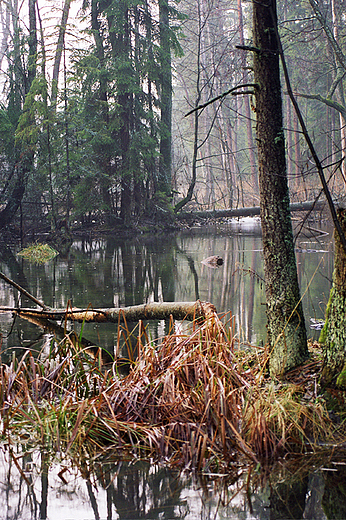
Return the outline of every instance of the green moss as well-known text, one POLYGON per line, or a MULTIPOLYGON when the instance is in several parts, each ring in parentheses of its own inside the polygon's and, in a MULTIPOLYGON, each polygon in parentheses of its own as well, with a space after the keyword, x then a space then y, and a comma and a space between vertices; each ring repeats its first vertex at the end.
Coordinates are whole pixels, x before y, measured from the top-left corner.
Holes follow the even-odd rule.
POLYGON ((346 389, 346 369, 344 368, 341 372, 337 378, 336 382, 336 386, 341 389, 346 389))
POLYGON ((22 250, 18 252, 18 256, 21 256, 26 259, 34 263, 38 264, 42 264, 50 260, 58 255, 58 251, 57 251, 47 244, 35 243, 37 244, 32 244, 22 250))
POLYGON ((325 316, 325 323, 321 331, 319 339, 319 343, 324 344, 325 344, 328 330, 328 325, 330 313, 331 305, 333 297, 334 288, 332 286, 330 293, 329 299, 327 304, 325 316))

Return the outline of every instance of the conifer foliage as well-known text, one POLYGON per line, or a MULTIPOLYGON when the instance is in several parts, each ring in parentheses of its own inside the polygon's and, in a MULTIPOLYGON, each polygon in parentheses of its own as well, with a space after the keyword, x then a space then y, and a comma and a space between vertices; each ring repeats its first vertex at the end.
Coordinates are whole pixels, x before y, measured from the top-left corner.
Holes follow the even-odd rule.
POLYGON ((56 27, 55 33, 46 38, 46 20, 35 0, 22 5, 23 12, 7 11, 2 18, 4 31, 3 48, 7 45, 8 52, 4 60, 8 80, 4 84, 8 99, 3 98, 0 121, 1 133, 1 158, 2 162, 0 228, 11 223, 22 202, 42 207, 42 214, 49 215, 52 227, 56 228, 60 218, 73 218, 85 223, 90 219, 101 217, 110 224, 120 217, 124 225, 131 225, 144 214, 157 217, 158 209, 169 205, 171 194, 171 119, 172 109, 171 51, 179 53, 178 32, 181 17, 175 8, 167 2, 92 0, 83 4, 83 22, 87 27, 86 45, 80 43, 82 32, 79 27, 76 40, 72 40, 73 27, 68 21, 71 0, 66 0, 56 27), (29 12, 29 30, 24 38, 25 25, 20 21, 29 12))

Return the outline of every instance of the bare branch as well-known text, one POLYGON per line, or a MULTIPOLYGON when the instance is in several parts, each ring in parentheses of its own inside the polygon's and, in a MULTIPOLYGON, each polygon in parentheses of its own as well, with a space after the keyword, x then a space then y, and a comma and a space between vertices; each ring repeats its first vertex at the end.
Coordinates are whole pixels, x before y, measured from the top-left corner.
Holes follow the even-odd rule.
POLYGON ((325 17, 321 11, 317 1, 315 0, 308 0, 326 35, 329 42, 334 52, 336 58, 339 63, 343 68, 346 72, 346 59, 328 24, 325 17))
POLYGON ((3 280, 11 285, 15 288, 25 296, 31 300, 43 309, 44 309, 46 310, 50 308, 48 307, 42 302, 36 298, 18 284, 12 280, 7 277, 6 275, 1 272, 0 271, 0 276, 3 280))
MULTIPOLYGON (((252 87, 252 88, 256 89, 257 85, 254 83, 247 83, 249 84, 245 84, 234 87, 230 89, 201 105, 199 105, 193 109, 188 112, 184 117, 186 117, 199 110, 203 109, 209 105, 225 97, 230 94, 235 95, 247 94, 250 92, 248 91, 240 91, 239 93, 239 89, 252 87)), ((253 93, 252 91, 249 93, 253 93)))

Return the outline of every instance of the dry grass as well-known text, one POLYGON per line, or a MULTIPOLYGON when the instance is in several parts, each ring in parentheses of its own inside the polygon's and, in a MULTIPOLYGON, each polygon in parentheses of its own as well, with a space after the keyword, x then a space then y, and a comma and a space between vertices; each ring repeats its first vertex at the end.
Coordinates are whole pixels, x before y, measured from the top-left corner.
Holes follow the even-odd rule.
POLYGON ((60 343, 52 343, 50 356, 45 359, 34 357, 29 350, 21 360, 14 359, 9 366, 2 364, 0 368, 1 387, 0 398, 3 437, 13 443, 22 438, 51 447, 53 451, 72 454, 76 457, 111 449, 121 456, 150 457, 163 460, 174 466, 207 471, 225 469, 242 456, 256 463, 283 453, 310 450, 332 438, 335 432, 324 402, 316 393, 310 394, 311 386, 289 381, 285 383, 267 379, 265 373, 266 358, 264 351, 257 354, 234 352, 234 338, 221 323, 215 312, 209 311, 206 320, 201 324, 195 323, 191 335, 180 335, 172 331, 156 345, 149 341, 141 324, 138 339, 138 359, 131 363, 128 375, 120 377, 116 361, 106 367, 101 364, 101 352, 93 358, 68 336, 60 343))

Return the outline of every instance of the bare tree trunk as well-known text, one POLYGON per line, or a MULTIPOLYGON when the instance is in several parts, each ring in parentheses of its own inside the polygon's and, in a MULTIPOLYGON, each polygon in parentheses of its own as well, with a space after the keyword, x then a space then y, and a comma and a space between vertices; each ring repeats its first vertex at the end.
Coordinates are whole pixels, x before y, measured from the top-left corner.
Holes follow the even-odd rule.
POLYGON ((60 67, 62 52, 64 48, 64 43, 70 6, 72 0, 65 0, 62 12, 61 20, 59 26, 59 32, 55 55, 53 70, 52 81, 51 101, 51 105, 55 110, 56 108, 58 89, 58 83, 60 67))
POLYGON ((286 116, 287 138, 287 160, 288 182, 289 186, 291 190, 291 194, 297 201, 295 190, 293 173, 294 171, 294 164, 291 157, 292 152, 293 148, 293 143, 291 127, 292 127, 291 114, 291 104, 289 99, 287 99, 286 110, 286 116))
POLYGON ((7 51, 8 42, 10 35, 10 10, 7 2, 2 2, 0 5, 0 19, 2 36, 1 40, 0 51, 0 70, 2 70, 2 62, 6 55, 7 51))
POLYGON ((294 139, 294 147, 295 179, 295 190, 297 194, 299 200, 301 200, 299 196, 300 192, 300 182, 302 174, 301 169, 301 161, 300 142, 299 125, 297 115, 294 110, 293 117, 294 139))
MULTIPOLYGON (((250 105, 249 96, 244 96, 243 102, 244 102, 245 113, 248 145, 251 177, 252 181, 253 195, 253 205, 258 201, 257 196, 259 189, 258 185, 257 166, 253 136, 252 121, 252 113, 250 109, 250 105)), ((240 39, 240 45, 244 46, 245 42, 244 37, 243 14, 242 7, 242 0, 238 0, 238 19, 240 39)), ((248 73, 246 65, 246 56, 244 52, 242 55, 242 80, 244 84, 248 84, 248 73)))

